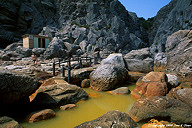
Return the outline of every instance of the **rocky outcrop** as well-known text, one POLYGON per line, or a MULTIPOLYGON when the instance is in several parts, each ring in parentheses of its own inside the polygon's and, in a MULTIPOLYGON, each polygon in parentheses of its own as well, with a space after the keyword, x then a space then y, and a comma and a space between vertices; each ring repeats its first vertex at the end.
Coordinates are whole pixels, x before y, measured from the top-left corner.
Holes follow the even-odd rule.
POLYGON ((109 64, 105 64, 100 66, 94 71, 90 74, 90 84, 92 89, 99 91, 106 91, 117 88, 118 87, 123 84, 123 83, 128 77, 128 72, 126 68, 121 67, 114 65, 109 64))
POLYGON ((17 74, 5 71, 0 71, 0 95, 1 93, 0 101, 1 105, 0 107, 5 107, 10 104, 18 102, 24 99, 27 99, 33 93, 38 89, 41 84, 41 83, 36 80, 30 76, 17 74))
POLYGON ((163 52, 155 54, 154 59, 154 71, 158 71, 165 72, 166 70, 167 64, 167 60, 166 53, 163 52))
POLYGON ((164 96, 166 95, 168 91, 167 84, 167 78, 165 73, 163 72, 151 72, 146 75, 147 76, 142 77, 138 80, 136 84, 136 88, 131 92, 131 96, 134 98, 139 99, 143 97, 147 97, 160 96, 164 96))
POLYGON ((11 118, 6 116, 2 116, 4 117, 0 117, 0 127, 3 128, 23 128, 18 122, 11 118))
POLYGON ((191 40, 192 35, 192 31, 190 30, 183 30, 175 33, 168 37, 166 46, 167 54, 167 70, 168 72, 172 72, 179 75, 180 76, 184 78, 188 78, 189 81, 192 80, 192 44, 191 45, 192 38, 191 40))
POLYGON ((36 122, 49 119, 52 118, 53 118, 57 115, 56 114, 52 109, 47 109, 43 110, 36 112, 31 113, 28 117, 27 121, 30 123, 36 122))
MULTIPOLYGON (((52 31, 46 30, 40 34, 49 34, 53 32, 55 36, 65 39, 64 42, 72 43, 76 45, 81 44, 82 51, 87 52, 93 52, 97 46, 100 50, 102 55, 108 54, 116 52, 121 52, 126 53, 134 49, 142 48, 148 46, 148 40, 146 35, 139 23, 139 19, 137 17, 135 13, 128 12, 122 4, 117 0, 106 0, 108 1, 98 0, 89 1, 87 0, 73 0, 69 2, 68 0, 54 1, 55 0, 39 1, 34 0, 30 1, 16 1, 18 2, 6 1, 1 4, 1 10, 6 10, 1 12, 2 17, 0 19, 1 26, 0 37, 1 44, 7 45, 7 43, 11 43, 15 40, 20 40, 22 35, 28 33, 37 34, 41 31, 43 27, 48 28, 56 28, 52 31)), ((4 45, 0 46, 0 47, 4 47, 4 45)))
POLYGON ((137 122, 148 119, 158 117, 163 117, 164 119, 168 118, 172 122, 178 124, 191 123, 192 121, 192 104, 188 101, 192 101, 191 100, 192 89, 182 89, 173 92, 167 96, 163 96, 146 98, 141 99, 136 101, 133 106, 129 112, 129 114, 133 120, 137 122))
POLYGON ((92 121, 86 122, 79 125, 74 128, 82 128, 99 127, 103 127, 107 128, 111 127, 118 128, 116 127, 121 128, 132 128, 137 127, 137 124, 132 120, 128 114, 122 112, 115 110, 117 111, 110 111, 105 114, 102 116, 92 121))
POLYGON ((2 48, 13 42, 20 40, 22 35, 26 34, 27 33, 38 34, 42 29, 45 25, 53 25, 55 20, 57 16, 56 10, 56 6, 55 1, 51 0, 45 1, 38 1, 34 0, 30 1, 23 1, 17 0, 13 1, 9 0, 10 1, 4 1, 0 3, 0 9, 4 11, 1 11, 0 24, 1 28, 0 33, 0 47, 2 48))
POLYGON ((148 48, 142 48, 144 49, 134 50, 128 53, 124 56, 125 61, 128 68, 128 70, 138 72, 142 72, 147 73, 151 71, 153 71, 153 67, 154 63, 150 52, 149 50, 151 49, 148 48))
POLYGON ((172 0, 169 4, 164 7, 160 9, 156 16, 154 17, 153 24, 151 28, 151 30, 153 31, 149 32, 149 42, 153 42, 151 51, 152 53, 159 52, 165 52, 166 49, 165 49, 167 37, 179 30, 188 30, 192 29, 192 23, 190 19, 192 18, 192 16, 191 9, 192 11, 191 3, 192 5, 191 0, 172 0))
POLYGON ((88 79, 84 79, 81 83, 81 87, 83 88, 87 88, 90 87, 90 80, 88 79))
POLYGON ((62 83, 64 84, 55 84, 47 86, 42 86, 38 89, 37 94, 35 98, 32 102, 32 105, 37 108, 53 108, 61 106, 66 104, 75 103, 81 100, 86 100, 88 98, 88 94, 82 89, 81 88, 74 85, 71 85, 67 83, 62 83))

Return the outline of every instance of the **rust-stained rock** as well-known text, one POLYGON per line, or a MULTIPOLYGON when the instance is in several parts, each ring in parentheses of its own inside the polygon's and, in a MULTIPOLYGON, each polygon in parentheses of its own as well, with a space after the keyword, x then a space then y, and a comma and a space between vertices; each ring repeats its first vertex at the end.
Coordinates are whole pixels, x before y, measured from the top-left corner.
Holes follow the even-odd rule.
POLYGON ((40 121, 52 118, 56 116, 56 113, 51 109, 44 109, 46 110, 37 111, 39 112, 34 112, 29 115, 28 119, 27 119, 29 123, 37 122, 40 121))
POLYGON ((149 73, 145 76, 139 79, 136 84, 136 88, 131 92, 131 96, 134 98, 139 99, 142 97, 147 97, 158 96, 162 96, 166 95, 168 91, 167 86, 167 80, 166 76, 164 72, 151 72, 149 73))
POLYGON ((60 110, 68 110, 73 108, 77 106, 74 104, 66 104, 68 105, 60 106, 60 110))

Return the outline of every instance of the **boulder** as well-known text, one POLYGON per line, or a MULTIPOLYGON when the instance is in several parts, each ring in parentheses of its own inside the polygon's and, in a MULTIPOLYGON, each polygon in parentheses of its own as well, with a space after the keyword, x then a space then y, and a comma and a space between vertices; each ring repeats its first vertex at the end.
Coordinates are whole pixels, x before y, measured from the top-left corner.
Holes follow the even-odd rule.
POLYGON ((86 122, 79 125, 74 128, 83 128, 98 127, 98 128, 100 127, 107 128, 111 127, 118 128, 132 128, 137 127, 137 124, 131 119, 129 115, 123 112, 121 112, 117 110, 115 111, 110 111, 106 113, 102 116, 92 121, 86 122))
POLYGON ((66 56, 66 52, 64 42, 62 41, 63 40, 55 37, 54 37, 52 41, 50 43, 48 47, 44 53, 44 57, 47 59, 51 59, 55 57, 65 58, 66 56))
POLYGON ((82 40, 84 41, 80 42, 79 47, 80 45, 81 50, 84 52, 86 52, 88 43, 86 40, 82 40))
POLYGON ((74 104, 66 104, 68 105, 60 106, 60 110, 68 110, 73 108, 77 106, 74 104))
POLYGON ((4 117, 0 117, 0 127, 3 128, 23 128, 18 122, 11 118, 6 116, 2 116, 4 117))
POLYGON ((178 100, 183 102, 188 105, 192 107, 192 88, 179 89, 173 88, 167 95, 167 97, 170 97, 178 100))
POLYGON ((32 102, 32 105, 38 108, 54 108, 67 104, 75 103, 81 100, 86 100, 88 98, 88 94, 82 89, 79 87, 75 85, 73 85, 66 83, 62 83, 64 84, 55 84, 47 86, 42 86, 38 89, 37 94, 35 98, 32 102))
POLYGON ((66 49, 69 56, 75 55, 76 54, 76 50, 80 49, 80 46, 76 45, 66 42, 64 42, 64 45, 66 49))
POLYGON ((170 72, 177 74, 183 78, 185 79, 185 78, 189 81, 191 81, 192 79, 192 59, 189 58, 192 58, 192 46, 191 41, 192 41, 191 37, 192 35, 192 31, 190 30, 181 30, 177 32, 176 32, 167 38, 166 46, 167 52, 167 71, 170 72))
POLYGON ((38 57, 44 53, 46 49, 44 48, 34 48, 33 47, 32 52, 38 57))
POLYGON ((0 107, 6 106, 10 104, 14 103, 27 98, 37 90, 41 84, 40 82, 39 82, 35 79, 29 76, 22 74, 17 74, 6 71, 0 71, 0 95, 1 93, 0 101, 1 105, 0 107))
POLYGON ((151 54, 149 50, 149 48, 142 48, 144 49, 137 50, 133 50, 125 55, 124 57, 126 64, 128 68, 128 70, 138 72, 149 73, 147 72, 153 71, 153 67, 154 63, 153 59, 151 58, 151 54))
POLYGON ((30 57, 32 54, 32 50, 28 48, 25 48, 21 46, 19 46, 16 48, 16 52, 19 54, 25 55, 23 56, 25 57, 30 57))
POLYGON ((166 53, 162 52, 161 53, 157 53, 154 57, 154 71, 160 71, 165 72, 166 71, 167 61, 166 53))
POLYGON ((101 65, 110 64, 124 67, 125 69, 126 67, 122 54, 114 53, 115 54, 110 54, 107 58, 102 60, 101 65))
POLYGON ((56 113, 51 109, 47 109, 43 110, 31 113, 28 117, 28 119, 27 119, 29 123, 38 122, 39 121, 46 120, 52 118, 56 116, 56 113))
POLYGON ((85 79, 88 79, 90 74, 94 69, 89 67, 87 68, 83 68, 79 69, 71 70, 71 76, 70 80, 71 82, 69 83, 74 84, 80 86, 81 86, 81 82, 85 79))
POLYGON ((166 76, 164 72, 151 72, 146 75, 147 76, 142 77, 138 80, 136 84, 136 88, 131 92, 131 96, 134 98, 139 99, 143 97, 149 97, 158 96, 162 96, 166 95, 168 91, 167 84, 167 80, 166 76))
MULTIPOLYGON (((163 96, 153 96, 155 97, 144 98, 136 101, 129 112, 130 117, 136 122, 140 122, 140 121, 158 117, 158 118, 162 118, 167 119, 174 123, 179 124, 191 123, 192 121, 192 116, 191 111, 192 113, 192 107, 185 103, 181 101, 174 98, 163 96)), ((184 96, 187 96, 186 98, 189 96, 186 95, 184 96)), ((183 92, 182 94, 184 94, 183 92)))
POLYGON ((4 49, 5 53, 7 51, 15 51, 18 46, 23 46, 23 44, 21 43, 13 43, 9 45, 4 49))
POLYGON ((181 84, 179 83, 181 83, 179 79, 176 75, 166 74, 168 81, 167 86, 168 84, 168 89, 171 90, 173 88, 175 88, 181 84))
POLYGON ((81 87, 83 88, 87 88, 90 87, 90 80, 88 79, 84 79, 81 83, 81 87))
POLYGON ((130 92, 129 88, 127 87, 121 87, 114 90, 110 91, 107 92, 109 93, 117 95, 118 94, 123 95, 131 93, 130 92))
POLYGON ((92 89, 99 91, 108 91, 112 89, 114 89, 122 85, 125 80, 127 80, 128 76, 128 72, 126 68, 123 67, 110 64, 105 64, 100 66, 94 71, 90 74, 90 84, 92 89))
POLYGON ((4 52, 3 55, 2 53, 0 58, 5 61, 15 61, 20 60, 25 56, 21 54, 19 54, 15 51, 8 51, 4 52))

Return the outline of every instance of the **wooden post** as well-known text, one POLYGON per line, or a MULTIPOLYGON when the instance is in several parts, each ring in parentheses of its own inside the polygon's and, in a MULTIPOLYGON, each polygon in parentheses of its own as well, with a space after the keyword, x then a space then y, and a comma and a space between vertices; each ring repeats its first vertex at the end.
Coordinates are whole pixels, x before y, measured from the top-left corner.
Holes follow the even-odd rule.
POLYGON ((80 63, 80 68, 82 68, 82 60, 80 56, 80 61, 79 65, 80 63))
POLYGON ((90 60, 89 66, 91 67, 91 57, 90 60))
POLYGON ((71 58, 69 56, 68 65, 68 83, 70 83, 71 70, 71 66, 70 61, 71 58))
POLYGON ((55 61, 53 61, 53 76, 55 76, 55 61))
POLYGON ((60 66, 60 62, 61 60, 59 58, 59 68, 60 66))
POLYGON ((64 65, 62 65, 62 77, 65 77, 65 72, 64 65))
POLYGON ((87 55, 86 57, 86 63, 87 61, 87 55))

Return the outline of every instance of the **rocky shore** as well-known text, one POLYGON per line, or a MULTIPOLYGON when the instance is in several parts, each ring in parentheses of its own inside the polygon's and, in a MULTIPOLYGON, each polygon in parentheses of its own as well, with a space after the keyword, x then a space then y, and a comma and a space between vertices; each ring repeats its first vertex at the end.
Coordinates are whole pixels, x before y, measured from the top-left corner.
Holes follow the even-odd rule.
MULTIPOLYGON (((128 113, 121 112, 117 110, 110 111, 94 120, 79 124, 76 128, 102 127, 133 128, 138 127, 136 123, 144 121, 150 123, 142 125, 142 128, 155 127, 158 125, 166 126, 168 124, 190 127, 192 122, 192 31, 191 14, 192 8, 190 0, 173 0, 166 6, 162 8, 152 20, 152 26, 145 28, 135 13, 128 12, 122 4, 117 0, 73 0, 70 2, 67 0, 54 1, 50 0, 44 1, 8 1, 0 4, 0 8, 7 10, 1 12, 0 23, 1 28, 0 33, 1 48, 0 53, 0 127, 21 128, 22 126, 15 120, 24 119, 30 123, 53 118, 57 116, 55 112, 56 109, 66 110, 74 108, 78 102, 84 101, 89 103, 89 95, 82 88, 90 88, 96 91, 102 91, 116 95, 131 95, 132 98, 137 99, 128 113), (30 33, 42 35, 50 35, 54 36, 47 48, 33 48, 31 49, 23 47, 21 36, 26 33, 30 33), (56 65, 54 74, 53 72, 53 62, 57 62, 77 57, 91 57, 92 59, 89 63, 86 61, 72 61, 70 73, 66 70, 62 72, 63 68, 56 65), (34 64, 31 57, 32 53, 37 54, 37 64, 34 64), (135 90, 130 91, 129 89, 129 84, 136 84, 135 90), (17 22, 12 22, 15 16, 17 16, 17 22), (70 82, 67 81, 70 74, 70 82)), ((69 70, 68 62, 61 62, 62 66, 69 70)))

